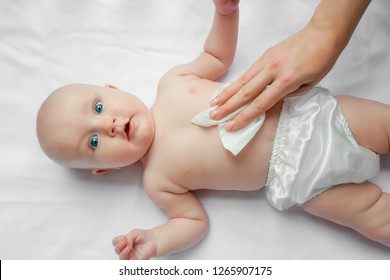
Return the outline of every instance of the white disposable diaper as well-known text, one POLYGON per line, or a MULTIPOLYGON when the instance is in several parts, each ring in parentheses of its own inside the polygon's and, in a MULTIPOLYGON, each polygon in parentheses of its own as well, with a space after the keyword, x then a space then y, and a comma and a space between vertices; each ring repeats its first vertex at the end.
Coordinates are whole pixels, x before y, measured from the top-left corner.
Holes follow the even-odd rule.
POLYGON ((370 150, 359 145, 353 136, 335 98, 324 88, 317 87, 302 96, 288 98, 284 102, 276 134, 269 172, 266 184, 266 196, 269 202, 276 208, 280 210, 287 209, 295 204, 300 205, 333 186, 344 183, 360 183, 377 175, 379 171, 379 156, 370 150))

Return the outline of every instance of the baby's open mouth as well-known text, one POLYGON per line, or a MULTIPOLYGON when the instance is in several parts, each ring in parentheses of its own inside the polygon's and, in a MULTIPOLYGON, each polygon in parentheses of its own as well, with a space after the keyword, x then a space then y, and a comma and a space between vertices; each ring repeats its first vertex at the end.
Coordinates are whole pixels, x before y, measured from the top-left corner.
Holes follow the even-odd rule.
POLYGON ((130 139, 130 134, 129 136, 130 128, 130 119, 129 122, 126 124, 124 129, 127 137, 128 139, 129 141, 130 139))

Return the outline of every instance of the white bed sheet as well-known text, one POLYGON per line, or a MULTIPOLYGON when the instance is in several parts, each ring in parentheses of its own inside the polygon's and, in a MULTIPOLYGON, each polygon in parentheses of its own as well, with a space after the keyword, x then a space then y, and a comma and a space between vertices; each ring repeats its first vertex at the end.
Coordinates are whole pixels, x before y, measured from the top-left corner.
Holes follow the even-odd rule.
MULTIPOLYGON (((12 1, 0 0, 0 123, 0 259, 117 259, 111 243, 112 237, 137 227, 147 228, 166 221, 165 215, 149 199, 143 191, 141 179, 142 167, 138 164, 104 176, 94 176, 84 171, 69 170, 51 162, 41 151, 35 135, 35 117, 40 104, 52 90, 64 84, 76 82, 104 85, 108 83, 137 94, 149 106, 153 104, 159 79, 170 67, 190 60, 201 51, 213 17, 213 5, 211 0, 153 0, 142 1, 118 0, 114 1, 22 0, 12 1)), ((272 208, 265 200, 263 191, 240 192, 200 191, 196 193, 209 214, 211 222, 210 232, 202 242, 190 249, 163 258, 168 259, 390 259, 390 250, 365 239, 351 230, 308 215, 298 208, 281 213, 272 208)), ((321 83, 336 94, 345 93, 390 103, 390 0, 377 0, 372 2, 347 47, 334 68, 321 83)), ((266 49, 301 28, 310 18, 318 1, 298 0, 241 0, 240 34, 235 63, 223 80, 232 81, 251 65, 266 49)), ((383 156, 381 172, 374 181, 390 192, 390 156, 383 156)))

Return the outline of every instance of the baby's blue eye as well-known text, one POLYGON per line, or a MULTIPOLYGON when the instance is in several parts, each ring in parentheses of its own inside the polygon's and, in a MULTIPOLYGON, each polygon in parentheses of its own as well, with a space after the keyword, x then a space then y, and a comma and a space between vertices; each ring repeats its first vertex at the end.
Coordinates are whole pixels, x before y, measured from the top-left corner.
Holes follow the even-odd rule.
POLYGON ((100 112, 101 114, 103 110, 103 106, 102 102, 97 102, 95 105, 95 109, 96 113, 100 114, 100 112))
POLYGON ((94 135, 90 140, 90 147, 94 150, 98 147, 99 141, 99 139, 97 135, 94 135))

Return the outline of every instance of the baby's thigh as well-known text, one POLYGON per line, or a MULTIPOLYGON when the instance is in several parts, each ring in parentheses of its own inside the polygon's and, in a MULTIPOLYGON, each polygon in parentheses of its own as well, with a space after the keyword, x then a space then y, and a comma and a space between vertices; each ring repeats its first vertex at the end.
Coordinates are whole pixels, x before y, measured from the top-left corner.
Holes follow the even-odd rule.
MULTIPOLYGON (((376 185, 367 181, 359 184, 344 184, 336 186, 314 197, 303 205, 304 210, 309 213, 342 225, 350 227, 356 230, 364 224, 363 220, 369 219, 366 212, 369 209, 378 202, 382 195, 382 190, 376 185)), ((370 215, 373 213, 367 213, 370 215)))
POLYGON ((308 212, 312 214, 351 228, 355 230, 368 238, 379 242, 390 247, 390 194, 382 192, 378 186, 370 182, 366 182, 358 184, 346 184, 337 186, 315 197, 311 200, 304 204, 303 208, 308 212))
POLYGON ((341 110, 346 119, 349 126, 356 140, 360 145, 369 149, 379 154, 386 153, 389 151, 390 121, 390 106, 382 103, 350 96, 337 96, 336 98, 341 108, 341 110))

